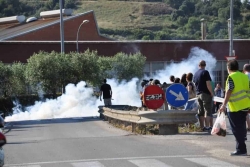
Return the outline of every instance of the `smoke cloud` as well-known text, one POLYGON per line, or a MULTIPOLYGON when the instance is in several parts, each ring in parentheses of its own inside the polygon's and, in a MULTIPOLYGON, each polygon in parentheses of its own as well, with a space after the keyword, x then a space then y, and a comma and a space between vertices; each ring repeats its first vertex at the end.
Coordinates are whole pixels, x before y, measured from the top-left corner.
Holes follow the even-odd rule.
MULTIPOLYGON (((80 117, 92 117, 99 116, 98 107, 103 105, 103 101, 100 101, 98 97, 93 96, 93 88, 86 87, 86 82, 82 81, 76 85, 72 84, 68 84, 65 89, 65 94, 64 94, 56 99, 47 99, 42 102, 37 102, 32 106, 26 107, 25 111, 20 111, 20 107, 13 108, 13 115, 5 118, 6 123, 7 122, 25 120, 31 120, 50 119, 57 118, 80 117)), ((204 50, 196 47, 192 48, 188 58, 178 63, 172 63, 166 66, 164 70, 157 71, 157 74, 151 78, 158 79, 162 82, 169 82, 169 76, 173 75, 176 77, 181 77, 182 74, 190 72, 194 73, 198 68, 198 64, 200 60, 205 60, 207 64, 206 69, 211 72, 216 64, 216 60, 211 54, 204 50)), ((123 105, 140 106, 141 104, 138 88, 139 78, 135 78, 128 82, 119 82, 115 79, 108 79, 107 83, 111 85, 113 95, 112 105, 123 105)))
POLYGON ((172 74, 173 76, 181 78, 181 77, 185 72, 186 74, 190 72, 194 74, 198 69, 198 65, 201 60, 205 60, 206 62, 206 71, 207 69, 210 73, 212 79, 213 81, 214 77, 212 74, 212 70, 215 68, 216 64, 216 59, 208 52, 207 51, 197 47, 193 47, 195 48, 192 48, 190 53, 187 59, 183 59, 181 62, 177 63, 172 62, 165 67, 165 69, 157 71, 155 76, 153 76, 154 79, 158 79, 162 82, 161 83, 165 82, 169 83, 170 82, 169 78, 172 74))

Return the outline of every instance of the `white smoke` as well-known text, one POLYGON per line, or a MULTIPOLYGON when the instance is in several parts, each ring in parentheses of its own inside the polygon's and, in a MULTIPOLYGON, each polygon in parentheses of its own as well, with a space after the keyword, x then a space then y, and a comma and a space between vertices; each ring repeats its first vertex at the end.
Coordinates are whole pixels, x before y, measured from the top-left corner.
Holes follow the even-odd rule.
POLYGON ((212 74, 212 70, 215 68, 216 64, 216 59, 208 52, 200 48, 196 47, 195 47, 193 48, 192 48, 190 53, 187 59, 183 59, 181 62, 177 63, 172 62, 172 63, 167 65, 165 68, 165 69, 157 71, 155 76, 153 76, 154 79, 158 79, 162 82, 161 83, 165 82, 169 83, 170 82, 169 78, 172 74, 173 76, 181 78, 181 76, 185 73, 192 73, 194 74, 198 69, 198 65, 201 60, 205 60, 206 62, 206 70, 208 70, 213 81, 214 77, 212 74))
MULTIPOLYGON (((26 108, 24 112, 20 111, 20 107, 13 108, 13 115, 5 118, 6 122, 14 121, 27 120, 33 120, 46 119, 59 118, 76 117, 80 117, 99 116, 98 110, 98 106, 102 106, 104 102, 99 99, 93 95, 93 88, 84 87, 87 85, 83 80, 76 85, 72 84, 68 84, 65 89, 65 94, 64 94, 56 99, 48 99, 44 102, 36 102, 35 105, 26 108)), ((129 82, 123 82, 119 84, 115 79, 107 80, 107 81, 111 86, 113 92, 112 101, 113 105, 130 105, 139 106, 141 101, 138 101, 139 95, 136 89, 136 84, 137 86, 138 79, 133 79, 129 82)))
MULTIPOLYGON (((43 102, 36 102, 34 106, 27 107, 25 111, 20 111, 20 107, 16 108, 13 108, 14 111, 12 116, 5 117, 5 122, 24 120, 33 120, 46 119, 59 118, 76 117, 80 117, 99 116, 98 107, 103 105, 103 101, 100 101, 97 97, 93 96, 93 89, 84 86, 87 84, 83 81, 76 85, 72 84, 68 84, 65 89, 65 94, 64 94, 56 99, 47 99, 43 102)), ((179 77, 184 73, 192 72, 193 74, 198 68, 198 64, 201 60, 205 60, 207 64, 206 69, 210 71, 210 73, 216 64, 216 60, 211 54, 204 50, 196 47, 196 48, 191 49, 191 52, 188 58, 179 63, 172 63, 165 68, 164 70, 158 71, 156 75, 151 78, 159 79, 162 82, 169 82, 169 76, 172 75, 179 77)), ((140 106, 141 102, 139 97, 138 86, 139 78, 135 78, 128 82, 123 81, 121 83, 114 79, 107 80, 107 83, 111 85, 112 90, 113 94, 112 99, 112 105, 123 105, 140 106)))

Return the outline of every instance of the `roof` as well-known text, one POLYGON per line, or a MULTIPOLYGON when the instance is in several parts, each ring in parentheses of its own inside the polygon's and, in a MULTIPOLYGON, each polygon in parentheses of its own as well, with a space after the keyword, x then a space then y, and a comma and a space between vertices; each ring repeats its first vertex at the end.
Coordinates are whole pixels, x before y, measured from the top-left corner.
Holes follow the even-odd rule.
MULTIPOLYGON (((60 23, 60 18, 56 17, 53 18, 39 19, 36 21, 31 22, 27 23, 14 23, 10 24, 0 25, 0 41, 3 41, 8 40, 21 35, 28 33, 56 24, 60 23)), ((63 20, 65 21, 76 18, 94 11, 90 11, 88 12, 87 12, 79 14, 72 16, 64 16, 63 20)), ((97 29, 98 32, 100 36, 99 29, 97 29)), ((95 21, 96 23, 96 18, 95 21)))

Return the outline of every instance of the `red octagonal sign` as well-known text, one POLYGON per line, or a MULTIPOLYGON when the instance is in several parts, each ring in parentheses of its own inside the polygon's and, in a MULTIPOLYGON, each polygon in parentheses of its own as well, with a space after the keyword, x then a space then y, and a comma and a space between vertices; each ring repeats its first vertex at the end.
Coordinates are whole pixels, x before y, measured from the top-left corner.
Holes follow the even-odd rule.
POLYGON ((160 108, 163 104, 165 100, 165 94, 164 92, 159 86, 155 85, 151 85, 147 87, 146 87, 144 91, 144 96, 143 96, 145 104, 149 109, 155 109, 160 108))

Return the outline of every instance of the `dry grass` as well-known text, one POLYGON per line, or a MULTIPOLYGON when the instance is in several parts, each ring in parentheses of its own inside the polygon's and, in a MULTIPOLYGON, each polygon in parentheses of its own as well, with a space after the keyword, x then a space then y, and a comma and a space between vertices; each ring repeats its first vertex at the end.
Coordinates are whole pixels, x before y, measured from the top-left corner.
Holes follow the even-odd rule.
MULTIPOLYGON (((145 125, 136 125, 135 132, 133 132, 137 134, 148 135, 158 135, 159 133, 159 125, 152 124, 149 124, 145 125)), ((183 133, 195 132, 199 132, 202 130, 194 124, 180 124, 178 127, 178 133, 182 134, 183 133)), ((110 123, 115 127, 128 131, 132 132, 132 124, 127 122, 116 120, 112 119, 110 123)))
POLYGON ((102 28, 119 29, 141 28, 152 29, 165 27, 171 24, 169 20, 169 14, 172 9, 166 6, 165 4, 157 2, 158 3, 149 2, 151 3, 143 2, 117 1, 108 1, 101 0, 97 1, 81 1, 81 6, 74 13, 81 13, 93 10, 95 13, 98 25, 98 26, 102 28))

